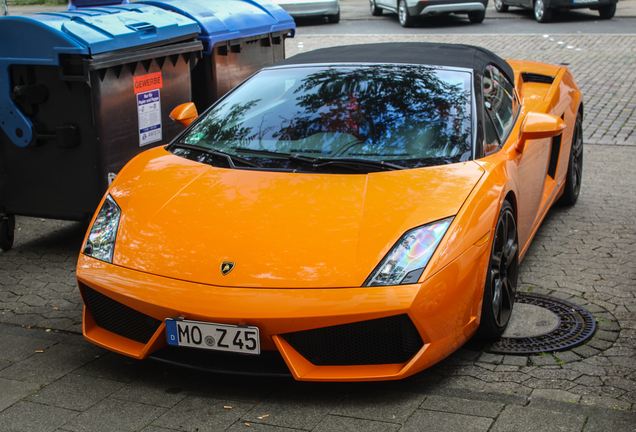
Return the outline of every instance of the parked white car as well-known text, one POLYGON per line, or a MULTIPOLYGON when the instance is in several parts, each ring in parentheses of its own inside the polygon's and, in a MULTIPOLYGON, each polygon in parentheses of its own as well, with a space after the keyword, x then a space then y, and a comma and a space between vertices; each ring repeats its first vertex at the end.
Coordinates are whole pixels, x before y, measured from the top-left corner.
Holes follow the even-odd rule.
POLYGON ((427 16, 442 15, 451 13, 460 14, 467 14, 471 23, 481 23, 484 19, 488 0, 430 0, 426 1, 416 0, 370 0, 370 6, 371 14, 375 16, 381 16, 384 10, 390 11, 398 14, 400 24, 404 27, 409 27, 413 26, 417 17, 427 16))
POLYGON ((319 17, 323 16, 328 18, 329 23, 338 23, 340 19, 340 11, 339 0, 272 0, 290 14, 293 18, 314 17, 319 17))

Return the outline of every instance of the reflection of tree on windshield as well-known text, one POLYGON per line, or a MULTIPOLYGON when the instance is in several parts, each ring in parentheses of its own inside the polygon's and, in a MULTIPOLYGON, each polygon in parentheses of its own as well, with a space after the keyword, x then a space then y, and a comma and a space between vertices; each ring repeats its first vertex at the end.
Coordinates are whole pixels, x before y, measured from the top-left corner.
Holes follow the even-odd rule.
POLYGON ((404 152, 414 140, 418 145, 423 145, 443 156, 466 151, 470 148, 470 116, 469 107, 470 93, 460 84, 451 84, 440 79, 434 70, 416 66, 399 66, 395 67, 379 66, 378 67, 322 70, 307 76, 295 91, 298 95, 297 106, 302 108, 301 115, 296 115, 272 137, 285 140, 298 140, 320 132, 347 133, 364 142, 350 151, 367 155, 393 153, 392 148, 404 152), (417 139, 427 132, 426 144, 417 139))
POLYGON ((185 142, 194 144, 202 140, 209 143, 213 144, 220 141, 239 141, 251 139, 250 135, 252 128, 243 126, 243 119, 245 115, 260 100, 254 100, 241 104, 236 104, 232 105, 228 112, 226 109, 227 104, 223 104, 208 114, 201 122, 196 125, 188 135, 185 142))
POLYGON ((317 154, 330 157, 361 158, 395 161, 400 160, 408 167, 455 162, 471 148, 470 76, 467 72, 438 70, 430 67, 404 65, 382 66, 303 68, 262 72, 231 94, 225 102, 212 110, 190 131, 185 143, 198 144, 228 152, 235 152, 237 147, 289 153, 317 154))

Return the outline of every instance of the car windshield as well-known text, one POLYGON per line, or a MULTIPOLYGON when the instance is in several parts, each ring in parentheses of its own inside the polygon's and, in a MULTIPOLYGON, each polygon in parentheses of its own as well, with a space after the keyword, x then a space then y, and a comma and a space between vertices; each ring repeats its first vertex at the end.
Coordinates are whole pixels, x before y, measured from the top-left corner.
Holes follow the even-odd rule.
POLYGON ((170 148, 173 153, 217 166, 272 169, 298 169, 306 171, 337 172, 346 171, 348 165, 362 170, 411 168, 452 163, 471 159, 471 74, 464 70, 450 70, 414 65, 365 65, 361 66, 300 67, 280 68, 261 71, 210 109, 170 148))

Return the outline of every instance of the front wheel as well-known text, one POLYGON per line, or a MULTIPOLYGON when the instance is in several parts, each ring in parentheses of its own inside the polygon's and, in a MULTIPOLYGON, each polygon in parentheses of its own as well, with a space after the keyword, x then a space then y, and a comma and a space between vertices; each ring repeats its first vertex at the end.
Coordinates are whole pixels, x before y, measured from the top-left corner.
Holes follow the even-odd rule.
POLYGON ((616 8, 616 3, 611 5, 601 7, 598 11, 601 19, 610 19, 615 16, 616 8))
POLYGON ((508 11, 509 7, 509 6, 503 3, 503 0, 494 0, 494 4, 496 11, 501 13, 506 12, 508 11))
POLYGON ((546 23, 550 21, 552 14, 552 10, 545 6, 544 0, 535 0, 534 11, 535 19, 540 23, 546 23))
POLYGON ((485 9, 484 11, 476 12, 472 12, 468 14, 468 17, 471 23, 477 24, 478 23, 482 23, 485 17, 485 9))
POLYGON ((329 15, 327 16, 328 20, 329 23, 336 24, 340 21, 340 10, 334 15, 329 15))
POLYGON ((15 215, 8 215, 6 216, 0 217, 0 250, 8 251, 12 248, 14 240, 15 222, 15 215))
POLYGON ((509 322, 514 304, 517 283, 519 250, 516 224, 512 206, 508 201, 504 201, 497 222, 493 238, 486 282, 484 289, 480 326, 477 333, 480 338, 491 340, 501 337, 509 322))
POLYGON ((383 9, 377 7, 375 0, 370 0, 370 11, 373 16, 381 16, 383 13, 383 9))
POLYGON ((414 26, 414 18, 410 14, 405 0, 400 0, 398 4, 398 13, 399 21, 402 26, 406 28, 414 26))
POLYGON ((573 132, 569 161, 567 170, 565 187, 564 192, 560 199, 560 203, 570 206, 577 202, 581 186, 583 162, 583 143, 582 120, 580 112, 577 116, 573 132))

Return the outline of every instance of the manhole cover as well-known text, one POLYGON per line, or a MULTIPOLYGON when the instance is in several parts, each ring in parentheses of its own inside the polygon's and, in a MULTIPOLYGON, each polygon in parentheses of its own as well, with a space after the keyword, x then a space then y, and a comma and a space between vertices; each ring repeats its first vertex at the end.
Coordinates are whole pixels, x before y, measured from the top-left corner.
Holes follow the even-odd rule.
POLYGON ((540 294, 524 293, 517 293, 515 300, 515 306, 510 324, 503 337, 489 348, 488 352, 503 354, 532 354, 570 349, 588 340, 594 334, 596 327, 595 321, 591 314, 582 307, 567 301, 540 294))

